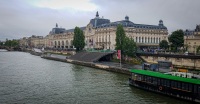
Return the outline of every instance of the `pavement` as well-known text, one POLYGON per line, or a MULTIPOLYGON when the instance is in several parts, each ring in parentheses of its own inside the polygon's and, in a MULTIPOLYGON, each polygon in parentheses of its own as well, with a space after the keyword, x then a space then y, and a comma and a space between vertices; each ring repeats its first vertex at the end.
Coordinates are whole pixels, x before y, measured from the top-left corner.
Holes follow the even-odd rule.
MULTIPOLYGON (((121 66, 122 68, 126 70, 137 69, 142 69, 142 65, 140 65, 126 64, 122 63, 121 66)), ((120 63, 114 62, 108 62, 102 61, 104 62, 95 62, 95 63, 103 65, 105 65, 113 67, 120 67, 120 63)), ((66 59, 67 56, 54 54, 48 54, 49 57, 57 58, 62 59, 66 59)), ((159 70, 157 71, 164 73, 171 71, 169 70, 171 69, 163 68, 159 68, 159 70)))
MULTIPOLYGON (((142 69, 142 65, 139 65, 127 64, 122 63, 121 66, 123 68, 128 69, 126 70, 137 69, 142 69)), ((96 62, 99 64, 105 65, 109 66, 120 67, 120 63, 114 62, 96 62)), ((159 68, 158 71, 163 73, 170 72, 170 69, 168 68, 159 68)))
POLYGON ((67 56, 54 54, 50 54, 50 58, 51 57, 62 59, 66 59, 67 56))

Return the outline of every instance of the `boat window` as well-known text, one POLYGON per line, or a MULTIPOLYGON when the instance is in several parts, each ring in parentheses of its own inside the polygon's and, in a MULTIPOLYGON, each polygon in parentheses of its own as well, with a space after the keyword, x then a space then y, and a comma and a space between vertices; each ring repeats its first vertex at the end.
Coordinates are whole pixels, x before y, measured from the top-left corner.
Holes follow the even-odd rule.
POLYGON ((198 92, 200 95, 200 85, 198 85, 198 92))
POLYGON ((178 82, 174 81, 173 86, 175 88, 177 88, 177 83, 178 82))
POLYGON ((174 81, 171 81, 171 87, 174 87, 174 81))
POLYGON ((143 77, 145 82, 146 82, 146 80, 147 76, 145 76, 143 77))
POLYGON ((167 80, 163 79, 163 86, 166 86, 166 81, 167 80))
POLYGON ((151 83, 155 82, 154 81, 154 77, 151 78, 151 83))
POLYGON ((189 89, 188 90, 192 92, 192 84, 187 84, 189 85, 189 89))
POLYGON ((157 78, 159 79, 157 79, 158 85, 161 85, 160 82, 161 79, 157 78))
POLYGON ((182 83, 182 89, 185 90, 185 83, 182 83))
POLYGON ((148 77, 147 82, 151 83, 151 77, 148 77))
POLYGON ((163 79, 160 79, 160 85, 163 85, 164 81, 163 83, 163 79))
POLYGON ((170 81, 168 80, 166 80, 166 86, 169 87, 170 87, 170 81))
POLYGON ((177 82, 177 88, 182 89, 181 86, 181 82, 177 82))
POLYGON ((182 83, 182 89, 184 90, 188 90, 188 84, 186 83, 182 83))
POLYGON ((140 81, 141 81, 142 77, 141 79, 141 75, 138 74, 137 76, 137 80, 140 81))
POLYGON ((189 84, 187 83, 185 84, 186 88, 185 90, 189 90, 189 84))
POLYGON ((145 77, 146 76, 142 75, 142 81, 145 81, 145 77))
POLYGON ((194 93, 197 93, 198 89, 197 90, 197 85, 194 85, 194 93))
POLYGON ((154 78, 152 78, 152 83, 155 85, 157 85, 157 78, 152 77, 154 78))

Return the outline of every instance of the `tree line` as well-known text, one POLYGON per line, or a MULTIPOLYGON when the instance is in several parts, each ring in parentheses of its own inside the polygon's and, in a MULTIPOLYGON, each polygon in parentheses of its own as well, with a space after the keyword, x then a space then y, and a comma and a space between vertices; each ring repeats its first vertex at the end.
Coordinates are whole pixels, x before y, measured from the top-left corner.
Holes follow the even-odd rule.
MULTIPOLYGON (((137 50, 136 44, 132 38, 128 38, 126 35, 122 25, 118 25, 117 27, 116 36, 116 46, 115 50, 121 50, 121 54, 124 56, 127 56, 134 57, 137 50)), ((77 52, 81 51, 81 49, 82 51, 86 43, 85 42, 85 38, 83 32, 79 27, 75 27, 74 33, 73 44, 76 49, 77 52)))
POLYGON ((12 39, 14 40, 10 40, 6 39, 6 42, 0 42, 0 46, 14 47, 18 47, 19 45, 19 41, 17 40, 12 39))
POLYGON ((176 52, 181 50, 186 51, 186 48, 188 47, 184 47, 184 34, 183 30, 179 29, 181 30, 177 30, 173 32, 171 32, 173 33, 169 35, 168 40, 169 41, 165 40, 162 40, 159 44, 159 46, 161 49, 168 50, 175 52, 176 52))
MULTIPOLYGON (((121 50, 121 54, 124 56, 134 57, 137 51, 138 50, 135 42, 134 39, 127 37, 124 30, 122 25, 118 25, 117 27, 116 34, 116 40, 115 38, 116 43, 115 50, 121 50)), ((175 52, 179 51, 181 48, 186 50, 187 47, 184 47, 184 34, 183 30, 180 29, 173 32, 168 37, 168 41, 166 40, 161 40, 159 44, 159 48, 162 49, 175 52)), ((83 50, 84 47, 86 43, 85 42, 85 38, 82 30, 78 27, 76 27, 74 31, 74 37, 73 44, 75 47, 77 52, 83 50)), ((200 46, 198 49, 200 50, 200 46)))

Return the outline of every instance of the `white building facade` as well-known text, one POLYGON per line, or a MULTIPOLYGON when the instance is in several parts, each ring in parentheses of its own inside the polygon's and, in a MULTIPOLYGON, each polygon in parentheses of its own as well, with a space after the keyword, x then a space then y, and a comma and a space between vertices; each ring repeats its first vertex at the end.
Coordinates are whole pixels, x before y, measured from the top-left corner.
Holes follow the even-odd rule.
MULTIPOLYGON (((126 36, 133 38, 139 48, 158 48, 159 44, 159 42, 163 40, 167 40, 168 42, 168 31, 166 25, 165 27, 162 20, 159 21, 158 25, 153 25, 137 24, 130 21, 128 16, 126 16, 124 20, 114 22, 110 22, 110 20, 108 19, 100 18, 98 12, 97 12, 95 18, 90 20, 90 21, 87 26, 80 28, 84 31, 86 45, 85 48, 107 49, 114 50, 116 42, 115 43, 116 34, 116 30, 118 25, 121 24, 124 28, 126 36)), ((72 41, 73 41, 74 29, 64 30, 62 27, 61 32, 57 33, 50 32, 50 34, 45 37, 45 47, 66 49, 73 48, 72 41)), ((56 28, 52 29, 59 29, 56 23, 56 28)))

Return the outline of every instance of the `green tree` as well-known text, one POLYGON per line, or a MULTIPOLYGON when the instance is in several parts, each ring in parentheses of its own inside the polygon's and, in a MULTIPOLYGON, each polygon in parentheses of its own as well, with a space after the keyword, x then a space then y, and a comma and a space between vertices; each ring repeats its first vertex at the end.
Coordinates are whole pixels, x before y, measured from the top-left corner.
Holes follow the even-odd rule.
POLYGON ((85 44, 85 37, 82 30, 78 27, 75 27, 74 33, 73 44, 76 49, 77 52, 82 50, 84 48, 85 44))
POLYGON ((6 46, 11 47, 15 47, 19 46, 19 42, 16 40, 6 40, 5 45, 6 46))
POLYGON ((115 42, 116 40, 116 45, 115 49, 117 50, 121 50, 121 51, 123 55, 123 50, 126 48, 124 47, 125 41, 125 32, 122 25, 118 25, 117 28, 116 33, 116 37, 115 42))
POLYGON ((172 42, 171 47, 174 47, 175 51, 177 51, 177 49, 184 46, 184 34, 182 30, 178 30, 171 33, 173 34, 170 35, 168 39, 170 43, 171 41, 171 44, 172 42))
POLYGON ((3 46, 3 42, 0 41, 0 46, 3 46))
POLYGON ((121 52, 122 56, 126 55, 132 57, 134 57, 137 50, 136 44, 132 38, 128 38, 126 35, 122 25, 118 25, 117 27, 116 36, 116 45, 115 49, 117 50, 121 50, 121 52))
POLYGON ((165 50, 169 48, 168 42, 166 40, 162 40, 159 44, 159 46, 161 49, 165 49, 165 50))
POLYGON ((136 44, 132 38, 125 37, 125 43, 124 48, 127 50, 124 51, 124 55, 131 56, 129 57, 134 57, 136 53, 137 49, 136 44))

